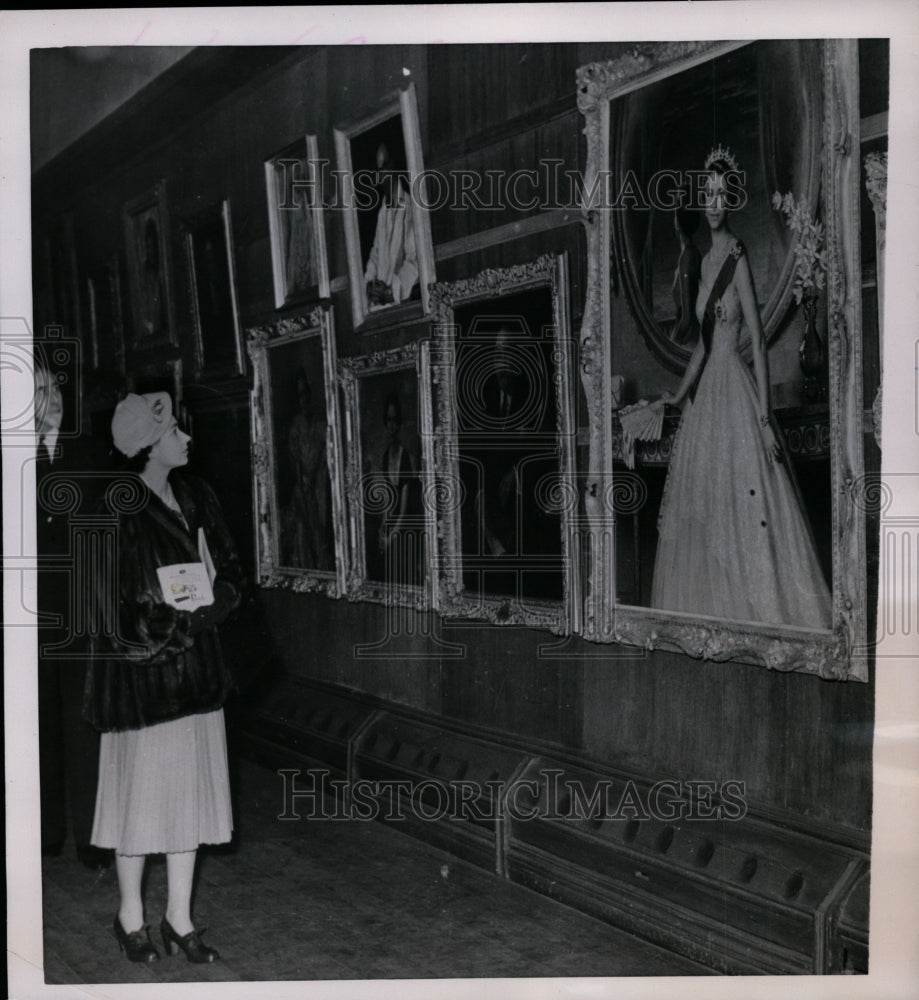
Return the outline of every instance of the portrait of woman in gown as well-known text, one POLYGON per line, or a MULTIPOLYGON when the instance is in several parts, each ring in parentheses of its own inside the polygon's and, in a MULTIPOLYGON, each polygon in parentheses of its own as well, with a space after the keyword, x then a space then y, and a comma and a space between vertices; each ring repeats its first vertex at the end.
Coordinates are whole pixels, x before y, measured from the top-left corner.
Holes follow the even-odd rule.
POLYGON ((813 537, 780 432, 771 413, 765 337, 746 250, 730 229, 728 206, 735 188, 725 187, 725 175, 738 169, 732 154, 720 148, 708 157, 703 208, 713 244, 702 260, 695 310, 700 335, 678 389, 649 405, 657 409, 669 404, 683 409, 672 451, 658 522, 658 544, 653 577, 651 607, 725 619, 830 629, 832 601, 818 558, 813 537), (752 371, 742 356, 746 331, 752 351, 752 371))
POLYGON ((380 475, 392 492, 392 504, 381 516, 377 536, 378 553, 382 564, 382 578, 390 582, 405 584, 417 584, 423 537, 421 529, 421 485, 420 474, 414 457, 401 438, 403 419, 399 395, 394 392, 385 397, 383 419, 388 440, 380 462, 380 475))
POLYGON ((287 434, 287 453, 293 480, 291 498, 284 511, 283 517, 286 563, 292 566, 325 570, 331 569, 334 564, 330 534, 331 529, 330 484, 327 455, 327 431, 325 419, 314 408, 310 380, 301 367, 296 373, 296 388, 298 408, 287 434))

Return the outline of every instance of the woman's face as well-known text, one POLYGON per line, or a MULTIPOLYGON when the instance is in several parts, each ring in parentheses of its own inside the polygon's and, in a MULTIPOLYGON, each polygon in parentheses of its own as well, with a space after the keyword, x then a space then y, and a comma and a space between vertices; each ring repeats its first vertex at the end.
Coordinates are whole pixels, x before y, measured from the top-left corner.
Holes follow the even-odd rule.
POLYGON ((717 173, 711 172, 706 181, 703 196, 703 204, 705 211, 705 215, 711 230, 716 231, 722 228, 727 220, 726 197, 723 176, 717 173))
POLYGON ((169 428, 163 436, 156 442, 151 451, 150 460, 157 462, 167 469, 179 467, 186 465, 188 461, 188 445, 191 439, 179 427, 175 419, 173 419, 169 428))

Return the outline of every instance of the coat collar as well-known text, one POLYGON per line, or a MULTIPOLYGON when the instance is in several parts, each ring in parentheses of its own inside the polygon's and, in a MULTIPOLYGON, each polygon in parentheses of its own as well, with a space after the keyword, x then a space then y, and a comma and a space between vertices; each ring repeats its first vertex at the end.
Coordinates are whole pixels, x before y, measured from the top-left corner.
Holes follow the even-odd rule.
POLYGON ((185 481, 180 476, 170 477, 170 484, 186 522, 185 525, 176 515, 156 494, 148 490, 149 499, 145 509, 146 514, 155 520, 158 524, 186 546, 195 551, 194 540, 197 534, 198 518, 197 505, 185 481))

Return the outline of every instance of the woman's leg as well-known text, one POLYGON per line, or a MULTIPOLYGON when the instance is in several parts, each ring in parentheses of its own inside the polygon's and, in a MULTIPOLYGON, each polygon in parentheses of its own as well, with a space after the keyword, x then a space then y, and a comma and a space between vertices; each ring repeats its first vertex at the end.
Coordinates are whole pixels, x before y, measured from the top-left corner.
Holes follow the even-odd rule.
POLYGON ((144 923, 143 904, 141 896, 141 886, 146 858, 144 855, 130 856, 115 853, 115 857, 120 896, 120 906, 118 916, 122 928, 127 934, 142 929, 144 923))
POLYGON ((197 851, 166 854, 168 891, 166 918, 173 929, 180 937, 186 935, 194 929, 191 918, 191 896, 197 851))

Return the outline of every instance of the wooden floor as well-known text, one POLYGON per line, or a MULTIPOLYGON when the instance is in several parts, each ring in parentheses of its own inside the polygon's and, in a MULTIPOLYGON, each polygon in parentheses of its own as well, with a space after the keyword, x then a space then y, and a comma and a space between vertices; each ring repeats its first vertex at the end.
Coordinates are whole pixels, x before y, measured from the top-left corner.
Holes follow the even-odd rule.
MULTIPOLYGON (((43 859, 46 982, 50 984, 150 982, 512 977, 693 975, 705 972, 700 967, 376 822, 279 821, 282 782, 275 773, 248 762, 236 762, 236 843, 201 854, 194 918, 207 943, 219 949, 223 960, 210 966, 193 966, 181 955, 149 965, 132 965, 120 953, 110 926, 119 901, 114 870, 92 872, 76 862, 70 844, 59 858, 43 859)), ((157 929, 165 904, 165 862, 161 857, 149 860, 145 898, 148 923, 157 929)))

